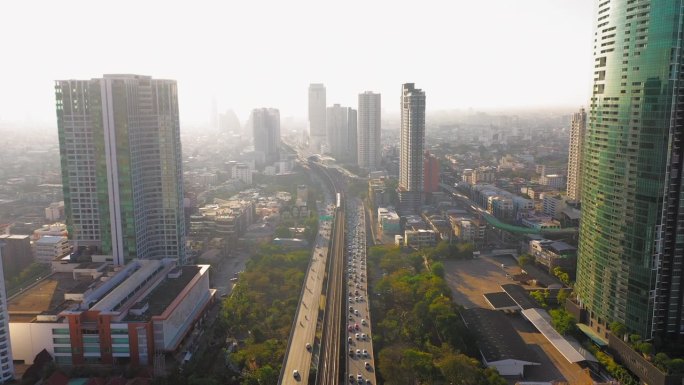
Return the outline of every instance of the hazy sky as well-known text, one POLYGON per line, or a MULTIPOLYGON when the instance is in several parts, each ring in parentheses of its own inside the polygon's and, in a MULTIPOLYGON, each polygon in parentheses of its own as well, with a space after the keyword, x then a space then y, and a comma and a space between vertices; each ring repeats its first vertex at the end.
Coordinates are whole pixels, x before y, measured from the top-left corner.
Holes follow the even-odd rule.
POLYGON ((357 105, 357 94, 367 89, 382 93, 383 109, 397 111, 401 82, 412 82, 426 91, 428 109, 557 106, 586 106, 590 91, 594 0, 477 0, 411 1, 393 0, 299 1, 295 0, 171 1, 128 0, 92 1, 3 1, 0 5, 0 30, 2 54, 0 80, 0 119, 55 121, 53 80, 98 78, 105 73, 135 73, 178 80, 181 122, 207 122, 214 96, 220 110, 233 108, 243 121, 253 107, 279 107, 282 116, 306 116, 308 85, 311 81, 326 83, 328 104, 357 105))

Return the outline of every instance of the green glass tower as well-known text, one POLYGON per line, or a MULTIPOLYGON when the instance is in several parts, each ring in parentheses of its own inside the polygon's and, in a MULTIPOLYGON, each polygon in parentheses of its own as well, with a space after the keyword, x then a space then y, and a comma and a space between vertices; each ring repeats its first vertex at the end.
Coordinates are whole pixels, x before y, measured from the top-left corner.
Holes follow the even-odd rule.
POLYGON ((680 338, 684 330, 682 307, 682 256, 684 252, 684 204, 682 184, 683 139, 682 70, 682 0, 605 0, 599 2, 594 43, 594 81, 582 162, 582 206, 576 291, 581 305, 589 312, 592 327, 603 332, 612 321, 623 323, 632 332, 647 338, 680 338))
POLYGON ((137 75, 106 75, 102 78, 86 80, 60 80, 55 83, 57 117, 65 208, 69 237, 76 247, 93 247, 97 252, 113 256, 118 265, 135 258, 150 259, 175 258, 182 265, 185 261, 185 243, 180 136, 176 82, 137 75))

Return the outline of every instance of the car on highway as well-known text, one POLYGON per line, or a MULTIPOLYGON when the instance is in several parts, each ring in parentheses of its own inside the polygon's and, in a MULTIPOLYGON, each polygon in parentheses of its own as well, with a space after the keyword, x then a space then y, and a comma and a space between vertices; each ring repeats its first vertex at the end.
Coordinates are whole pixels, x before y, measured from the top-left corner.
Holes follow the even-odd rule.
POLYGON ((365 326, 367 325, 367 323, 365 319, 362 319, 361 322, 362 325, 365 326))
POLYGON ((367 370, 370 370, 371 366, 369 362, 367 360, 364 364, 364 365, 367 370))
POLYGON ((361 338, 361 339, 365 341, 367 339, 367 335, 364 333, 362 333, 361 338))
POLYGON ((351 344, 353 343, 353 341, 351 337, 348 337, 348 343, 351 344))
POLYGON ((349 376, 350 383, 351 381, 353 384, 354 380, 354 377, 351 373, 349 376))
POLYGON ((368 357, 369 355, 367 350, 365 348, 362 353, 364 357, 368 357))
POLYGON ((305 347, 308 352, 309 350, 309 353, 312 349, 312 345, 310 343, 306 343, 305 347))
POLYGON ((356 351, 356 355, 358 356, 362 356, 360 355, 362 354, 360 349, 357 349, 356 351))
POLYGON ((352 349, 349 350, 349 355, 352 357, 356 356, 355 355, 354 350, 352 349))
POLYGON ((360 333, 355 333, 355 337, 357 341, 358 340, 360 339, 360 333))
POLYGON ((358 310, 354 310, 354 314, 357 316, 361 315, 360 314, 358 310))
POLYGON ((295 369, 293 372, 293 376, 295 379, 299 379, 300 375, 298 371, 298 370, 295 369))
POLYGON ((363 379, 363 376, 361 374, 357 374, 357 380, 362 383, 363 379))

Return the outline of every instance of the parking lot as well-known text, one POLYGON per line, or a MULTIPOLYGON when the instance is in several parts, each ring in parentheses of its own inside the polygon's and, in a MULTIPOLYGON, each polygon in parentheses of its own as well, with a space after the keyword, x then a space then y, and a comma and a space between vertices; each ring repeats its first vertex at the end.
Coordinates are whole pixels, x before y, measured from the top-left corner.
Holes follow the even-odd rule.
MULTIPOLYGON (((520 272, 520 268, 515 264, 515 259, 508 257, 490 257, 484 256, 477 259, 458 261, 444 261, 445 277, 450 288, 455 302, 467 308, 478 307, 491 309, 482 294, 502 291, 499 285, 515 282, 506 275, 514 275, 520 272)), ((570 384, 583 384, 588 378, 579 365, 569 363, 532 325, 520 315, 516 314, 508 316, 512 325, 531 350, 538 355, 541 366, 525 368, 526 381, 550 381, 555 380, 566 381, 570 384)), ((518 379, 508 379, 512 385, 518 379)))

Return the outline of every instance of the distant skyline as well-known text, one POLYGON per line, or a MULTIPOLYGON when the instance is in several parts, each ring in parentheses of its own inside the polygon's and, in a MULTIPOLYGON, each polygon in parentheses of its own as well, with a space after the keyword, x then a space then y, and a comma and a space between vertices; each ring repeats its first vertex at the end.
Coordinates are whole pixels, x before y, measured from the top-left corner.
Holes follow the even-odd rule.
POLYGON ((328 105, 336 103, 356 107, 358 94, 368 90, 381 93, 385 111, 398 114, 401 83, 414 82, 428 93, 427 109, 492 109, 570 107, 587 106, 591 91, 594 0, 495 0, 480 2, 461 0, 448 2, 366 1, 355 0, 336 6, 326 2, 304 1, 254 1, 237 3, 161 1, 98 3, 83 1, 56 2, 46 1, 9 2, 0 6, 4 17, 0 32, 4 36, 0 94, 0 120, 31 120, 55 124, 54 80, 94 78, 113 73, 132 73, 177 80, 178 84, 181 125, 208 122, 214 98, 219 112, 233 108, 243 123, 253 108, 277 107, 283 116, 307 117, 309 83, 325 83, 328 105))

